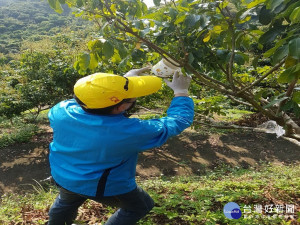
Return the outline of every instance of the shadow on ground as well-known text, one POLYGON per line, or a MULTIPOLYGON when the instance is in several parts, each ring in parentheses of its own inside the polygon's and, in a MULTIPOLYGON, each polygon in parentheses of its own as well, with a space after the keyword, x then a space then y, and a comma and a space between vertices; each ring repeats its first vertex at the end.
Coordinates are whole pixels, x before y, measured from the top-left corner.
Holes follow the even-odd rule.
MULTIPOLYGON (((188 130, 180 135, 171 139, 163 146, 140 154, 137 169, 137 175, 144 178, 164 175, 168 176, 183 175, 202 175, 207 169, 211 169, 222 164, 229 164, 246 168, 250 166, 255 166, 262 161, 291 164, 300 162, 300 146, 281 138, 277 139, 275 134, 271 134, 252 132, 237 132, 233 133, 204 135, 190 130, 188 130)), ((29 143, 17 145, 6 148, 0 150, 0 195, 9 192, 20 192, 32 190, 32 185, 36 185, 36 181, 40 181, 50 176, 48 157, 48 146, 53 135, 49 129, 35 138, 29 143)))
POLYGON ((196 132, 189 130, 178 136, 169 140, 166 144, 159 148, 142 153, 139 159, 138 170, 138 175, 145 177, 162 175, 201 175, 208 169, 212 169, 223 164, 228 164, 245 168, 256 166, 262 162, 286 163, 287 164, 300 162, 300 146, 282 138, 276 138, 276 134, 270 134, 254 132, 238 132, 223 134, 202 135, 196 132))

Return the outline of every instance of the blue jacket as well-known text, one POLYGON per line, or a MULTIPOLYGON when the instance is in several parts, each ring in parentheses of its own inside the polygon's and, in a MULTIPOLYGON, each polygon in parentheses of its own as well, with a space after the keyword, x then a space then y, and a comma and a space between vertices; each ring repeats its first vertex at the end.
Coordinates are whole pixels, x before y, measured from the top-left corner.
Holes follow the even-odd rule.
POLYGON ((50 145, 50 153, 49 157, 52 176, 59 185, 68 190, 77 193, 89 196, 97 197, 118 195, 126 193, 136 188, 135 176, 138 153, 153 148, 160 146, 166 142, 168 138, 178 134, 191 125, 194 115, 193 102, 191 98, 187 97, 174 97, 165 117, 158 119, 143 120, 135 118, 127 118, 123 114, 113 115, 96 115, 85 112, 77 103, 74 99, 64 101, 57 104, 50 110, 48 115, 53 132, 53 140, 50 145))

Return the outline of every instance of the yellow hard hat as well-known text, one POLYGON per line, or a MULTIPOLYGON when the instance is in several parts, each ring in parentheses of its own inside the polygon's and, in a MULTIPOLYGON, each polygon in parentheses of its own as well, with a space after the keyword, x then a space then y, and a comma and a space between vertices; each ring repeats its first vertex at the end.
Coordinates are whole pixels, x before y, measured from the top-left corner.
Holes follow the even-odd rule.
POLYGON ((123 99, 140 97, 151 94, 158 91, 161 87, 162 83, 161 79, 155 76, 144 76, 128 77, 128 78, 117 75, 106 73, 96 73, 91 75, 84 77, 78 80, 74 86, 74 94, 80 101, 84 103, 86 108, 92 109, 105 108, 117 104, 123 100, 123 99))

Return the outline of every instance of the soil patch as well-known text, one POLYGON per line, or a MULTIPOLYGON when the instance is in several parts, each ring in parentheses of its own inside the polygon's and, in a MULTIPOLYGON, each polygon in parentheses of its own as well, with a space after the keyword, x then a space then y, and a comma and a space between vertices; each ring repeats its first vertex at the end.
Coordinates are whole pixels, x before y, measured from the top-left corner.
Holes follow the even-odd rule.
MULTIPOLYGON (((300 159, 300 146, 282 138, 276 138, 276 134, 270 134, 247 131, 239 131, 223 134, 202 134, 193 130, 188 129, 178 136, 170 139, 166 144, 158 148, 141 153, 139 159, 137 167, 137 175, 143 178, 147 178, 164 175, 167 176, 202 175, 207 169, 211 169, 222 164, 228 164, 245 168, 252 166, 257 166, 263 161, 288 164, 293 163, 299 163, 300 159)), ((50 176, 48 157, 48 146, 52 138, 52 132, 48 127, 44 132, 34 138, 31 142, 8 147, 0 150, 0 195, 9 192, 20 192, 32 190, 32 186, 38 181, 44 180, 50 176)))

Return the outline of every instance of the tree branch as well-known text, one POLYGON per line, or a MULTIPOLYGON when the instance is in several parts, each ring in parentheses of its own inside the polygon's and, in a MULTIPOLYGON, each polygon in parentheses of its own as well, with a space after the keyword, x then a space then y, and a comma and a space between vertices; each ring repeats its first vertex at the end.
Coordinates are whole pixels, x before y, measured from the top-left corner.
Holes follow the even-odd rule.
POLYGON ((257 80, 255 81, 247 87, 246 87, 238 92, 238 94, 240 94, 248 90, 259 83, 268 76, 278 69, 284 64, 285 60, 285 58, 282 60, 271 69, 263 76, 257 80))
POLYGON ((186 69, 187 69, 195 75, 198 79, 204 83, 209 87, 213 88, 221 92, 222 93, 229 95, 231 95, 235 96, 235 94, 234 93, 230 91, 229 86, 219 81, 212 78, 205 74, 201 73, 200 73, 193 68, 190 64, 186 64, 188 65, 185 65, 186 69))
POLYGON ((222 9, 221 10, 220 5, 218 2, 217 7, 220 11, 226 22, 228 23, 229 29, 230 30, 232 34, 232 38, 231 47, 232 47, 230 60, 229 61, 227 71, 229 72, 225 73, 228 81, 229 81, 231 88, 234 92, 236 89, 236 88, 233 81, 232 70, 233 72, 233 66, 235 54, 236 45, 235 41, 235 35, 233 27, 232 16, 228 8, 226 6, 225 9, 229 15, 227 16, 226 15, 222 9), (227 19, 227 17, 231 18, 229 19, 227 19))
MULTIPOLYGON (((292 94, 296 84, 297 84, 298 78, 296 79, 290 83, 290 84, 285 95, 285 97, 290 97, 292 94)), ((281 101, 279 105, 277 110, 276 115, 280 115, 278 114, 283 110, 281 109, 284 104, 285 104, 288 99, 284 99, 286 100, 281 101)))
MULTIPOLYGON (((218 59, 216 55, 215 55, 213 51, 211 51, 211 47, 210 49, 204 41, 203 43, 205 47, 206 47, 209 52, 209 53, 212 57, 216 58, 216 60, 217 61, 218 61, 217 58, 218 59)), ((217 63, 218 67, 222 70, 225 75, 228 73, 225 69, 224 67, 223 69, 223 66, 217 62, 215 63, 217 63)))
POLYGON ((254 107, 252 105, 248 103, 237 99, 229 95, 227 97, 231 99, 231 100, 240 104, 242 104, 247 106, 254 107))
POLYGON ((234 31, 232 26, 233 26, 231 22, 228 22, 229 26, 230 31, 231 29, 232 35, 232 41, 231 43, 232 47, 231 56, 229 61, 228 68, 227 78, 230 84, 233 91, 236 89, 236 88, 233 81, 233 66, 235 54, 235 50, 236 46, 235 41, 235 36, 234 31))

